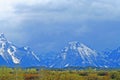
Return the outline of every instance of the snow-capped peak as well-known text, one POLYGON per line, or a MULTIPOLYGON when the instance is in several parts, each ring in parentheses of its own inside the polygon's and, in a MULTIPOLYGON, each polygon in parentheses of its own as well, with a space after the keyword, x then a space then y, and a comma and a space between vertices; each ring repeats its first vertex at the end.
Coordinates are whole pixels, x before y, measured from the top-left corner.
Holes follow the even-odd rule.
POLYGON ((81 53, 82 52, 86 53, 86 55, 89 55, 89 53, 94 53, 96 52, 82 43, 75 41, 71 42, 69 42, 69 46, 67 47, 65 47, 65 52, 70 49, 72 50, 76 50, 81 53))
POLYGON ((22 63, 24 58, 26 58, 26 56, 29 56, 28 58, 29 60, 29 57, 32 59, 30 59, 31 61, 34 60, 37 62, 40 62, 40 60, 33 52, 28 46, 20 48, 17 47, 6 39, 3 33, 1 33, 0 36, 0 56, 9 64, 21 64, 22 63))
POLYGON ((81 44, 79 42, 75 41, 71 42, 69 42, 69 48, 71 49, 75 49, 81 44))
POLYGON ((8 41, 3 32, 2 34, 1 32, 0 37, 0 44, 4 44, 8 45, 9 44, 13 44, 9 41, 8 41))
POLYGON ((71 42, 69 42, 69 45, 62 50, 62 55, 64 60, 69 52, 71 52, 75 54, 73 55, 80 56, 81 56, 82 59, 86 59, 84 58, 92 56, 96 57, 97 55, 96 51, 95 51, 83 44, 79 42, 75 41, 71 42))
POLYGON ((63 49, 61 54, 60 55, 61 59, 62 57, 62 61, 63 59, 65 63, 65 61, 69 62, 67 63, 66 64, 70 63, 69 64, 73 65, 71 64, 75 64, 70 62, 72 61, 71 60, 69 61, 69 59, 75 60, 84 65, 92 65, 92 64, 96 66, 94 61, 96 61, 96 59, 98 56, 96 51, 94 50, 93 50, 85 45, 79 42, 75 41, 71 42, 69 42, 67 47, 66 47, 63 49))

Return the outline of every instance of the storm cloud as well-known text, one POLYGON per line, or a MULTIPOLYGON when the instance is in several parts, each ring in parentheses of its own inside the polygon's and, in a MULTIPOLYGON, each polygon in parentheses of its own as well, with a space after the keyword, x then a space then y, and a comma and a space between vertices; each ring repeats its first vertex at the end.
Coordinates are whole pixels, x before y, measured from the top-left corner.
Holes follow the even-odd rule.
POLYGON ((69 41, 79 41, 84 43, 95 49, 99 50, 100 51, 106 48, 114 48, 120 45, 120 36, 119 38, 120 31, 120 27, 119 29, 120 23, 120 19, 119 21, 120 15, 120 2, 119 0, 113 1, 115 0, 88 0, 59 0, 61 1, 55 0, 26 0, 17 0, 19 1, 13 0, 1 0, 0 3, 0 32, 5 34, 8 39, 18 45, 22 46, 27 45, 33 48, 33 50, 38 51, 36 52, 42 53, 51 51, 55 51, 59 52, 64 46, 66 46, 69 41))

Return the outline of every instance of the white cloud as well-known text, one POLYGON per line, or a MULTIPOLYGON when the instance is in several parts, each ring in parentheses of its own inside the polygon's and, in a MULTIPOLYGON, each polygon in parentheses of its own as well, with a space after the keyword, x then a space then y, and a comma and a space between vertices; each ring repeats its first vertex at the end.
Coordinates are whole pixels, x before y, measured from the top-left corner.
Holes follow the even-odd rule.
MULTIPOLYGON (((61 1, 55 0, 20 0, 0 0, 0 21, 4 21, 4 23, 0 22, 0 23, 5 24, 1 27, 3 30, 3 27, 11 27, 15 29, 16 28, 18 29, 23 26, 18 26, 22 24, 27 24, 29 23, 24 23, 24 21, 30 20, 28 21, 35 20, 45 24, 63 23, 67 23, 68 22, 72 23, 77 22, 81 22, 81 23, 88 20, 88 19, 97 20, 107 20, 111 19, 112 20, 117 18, 118 16, 119 18, 120 8, 119 9, 120 5, 119 6, 120 1, 118 0, 115 1, 111 0, 89 0, 91 1, 85 0, 59 0, 61 1)), ((82 29, 79 30, 75 32, 78 32, 82 29)), ((84 33, 85 30, 83 30, 84 33)))
MULTIPOLYGON (((6 19, 9 18, 16 16, 16 14, 14 13, 16 9, 15 10, 15 6, 20 4, 27 5, 33 5, 44 2, 45 1, 39 0, 28 0, 30 1, 26 0, 0 0, 0 18, 1 16, 0 20, 6 19)), ((46 1, 48 0, 44 0, 46 1)))
POLYGON ((85 0, 59 0, 61 1, 55 0, 28 0, 30 1, 26 0, 0 0, 0 15, 1 19, 0 20, 6 19, 10 20, 8 19, 15 18, 13 19, 17 18, 18 20, 18 16, 22 17, 23 18, 30 15, 31 16, 35 16, 36 14, 40 14, 36 16, 46 16, 47 14, 47 19, 49 18, 48 16, 54 16, 58 20, 62 18, 62 17, 66 17, 66 19, 72 18, 74 19, 79 18, 77 19, 82 20, 92 18, 99 19, 104 18, 102 19, 109 18, 115 18, 119 16, 120 10, 120 4, 119 6, 120 1, 118 0, 115 1, 111 0, 89 0, 91 1, 85 0), (15 8, 19 8, 15 6, 19 6, 20 5, 25 6, 22 8, 26 8, 24 9, 17 9, 15 8), (20 10, 18 11, 23 13, 18 14, 14 13, 17 11, 15 10, 20 10), (38 12, 34 12, 34 10, 38 10, 38 12), (29 11, 30 11, 31 9, 31 12, 26 12, 29 11), (60 11, 62 12, 59 12, 60 11))

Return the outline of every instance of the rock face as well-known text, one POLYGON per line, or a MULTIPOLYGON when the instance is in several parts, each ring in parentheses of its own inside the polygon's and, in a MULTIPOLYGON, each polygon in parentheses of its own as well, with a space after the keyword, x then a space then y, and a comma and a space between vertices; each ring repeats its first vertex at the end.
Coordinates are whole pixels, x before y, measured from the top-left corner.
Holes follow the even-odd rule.
POLYGON ((110 63, 107 65, 111 68, 120 68, 120 47, 117 48, 117 49, 106 52, 107 56, 106 60, 110 63))
POLYGON ((0 65, 15 66, 13 65, 26 66, 24 67, 31 66, 36 66, 40 64, 40 60, 33 51, 30 51, 32 50, 28 47, 23 47, 19 48, 5 38, 4 34, 0 34, 0 65))

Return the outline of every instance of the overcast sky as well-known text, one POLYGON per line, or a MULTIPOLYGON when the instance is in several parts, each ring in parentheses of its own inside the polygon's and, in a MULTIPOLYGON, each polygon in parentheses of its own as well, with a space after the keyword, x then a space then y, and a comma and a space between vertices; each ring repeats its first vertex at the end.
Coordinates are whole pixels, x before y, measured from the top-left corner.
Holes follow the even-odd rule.
POLYGON ((99 51, 102 51, 107 48, 114 49, 119 46, 120 46, 120 0, 0 0, 0 32, 5 34, 6 37, 17 46, 29 46, 35 51, 41 53, 45 53, 51 51, 59 52, 62 48, 67 45, 69 41, 78 41, 89 46, 90 47, 99 51))

